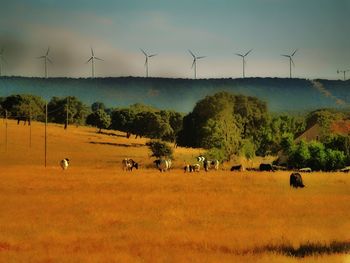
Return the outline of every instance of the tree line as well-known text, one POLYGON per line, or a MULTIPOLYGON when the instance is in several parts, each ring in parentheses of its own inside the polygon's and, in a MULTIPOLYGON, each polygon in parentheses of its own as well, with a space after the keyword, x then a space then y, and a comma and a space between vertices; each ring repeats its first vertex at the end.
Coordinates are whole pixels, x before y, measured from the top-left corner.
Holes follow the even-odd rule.
MULTIPOLYGON (((207 96, 197 102, 192 111, 186 114, 170 110, 161 110, 151 106, 138 103, 127 107, 113 108, 108 108, 101 102, 96 102, 88 106, 75 97, 52 97, 48 104, 48 120, 54 123, 95 126, 100 131, 104 129, 118 130, 126 133, 126 137, 135 136, 161 140, 185 147, 199 147, 207 150, 207 157, 227 161, 238 155, 251 159, 256 156, 277 155, 282 152, 288 157, 285 165, 296 168, 306 166, 321 170, 329 170, 336 169, 350 163, 349 135, 336 135, 331 132, 331 124, 338 120, 350 119, 349 112, 330 109, 322 109, 299 115, 281 114, 273 114, 268 111, 267 104, 256 97, 233 94, 228 92, 219 92, 215 94, 207 96), (320 134, 316 141, 310 142, 301 141, 295 142, 296 138, 306 130, 316 124, 320 125, 320 134)), ((45 102, 40 96, 18 94, 0 98, 0 111, 7 110, 9 118, 17 119, 18 121, 29 120, 43 121, 45 117, 45 102)))

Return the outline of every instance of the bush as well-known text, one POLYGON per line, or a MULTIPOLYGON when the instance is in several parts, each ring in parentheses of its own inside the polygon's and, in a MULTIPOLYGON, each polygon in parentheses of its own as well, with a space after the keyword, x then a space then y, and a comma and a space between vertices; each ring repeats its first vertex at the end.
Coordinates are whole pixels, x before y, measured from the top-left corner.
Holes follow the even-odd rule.
POLYGON ((172 160, 173 156, 173 149, 166 143, 159 140, 152 140, 146 143, 147 147, 148 146, 152 153, 152 157, 160 158, 162 157, 171 158, 172 160))

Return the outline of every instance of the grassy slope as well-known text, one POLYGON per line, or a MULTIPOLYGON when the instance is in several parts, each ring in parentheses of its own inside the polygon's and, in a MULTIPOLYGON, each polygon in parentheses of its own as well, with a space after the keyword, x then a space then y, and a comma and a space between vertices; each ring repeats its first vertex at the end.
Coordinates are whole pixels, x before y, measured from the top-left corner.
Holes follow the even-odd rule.
MULTIPOLYGON (((71 128, 66 132, 54 125, 49 125, 49 157, 48 168, 42 168, 43 125, 33 124, 33 136, 32 149, 28 150, 28 127, 9 123, 9 137, 8 152, 4 152, 4 126, 0 119, 0 159, 2 167, 0 171, 0 262, 196 262, 345 262, 346 254, 315 256, 298 259, 279 254, 278 246, 287 245, 296 248, 308 242, 327 244, 334 240, 349 242, 350 178, 347 174, 323 173, 304 174, 304 178, 307 188, 300 190, 289 189, 288 172, 270 173, 247 172, 233 173, 226 171, 192 174, 185 174, 180 170, 162 174, 153 169, 141 169, 132 173, 122 172, 119 161, 126 155, 150 164, 146 147, 125 147, 124 144, 136 143, 141 145, 146 140, 128 140, 122 137, 95 134, 94 129, 82 128, 71 128), (58 168, 57 161, 67 156, 72 159, 72 166, 65 173, 58 168), (266 245, 272 245, 272 252, 267 252, 266 245), (105 144, 90 144, 91 141, 105 144), (120 144, 118 146, 104 143, 120 144)), ((180 160, 198 155, 198 151, 189 149, 178 149, 177 155, 180 160)))

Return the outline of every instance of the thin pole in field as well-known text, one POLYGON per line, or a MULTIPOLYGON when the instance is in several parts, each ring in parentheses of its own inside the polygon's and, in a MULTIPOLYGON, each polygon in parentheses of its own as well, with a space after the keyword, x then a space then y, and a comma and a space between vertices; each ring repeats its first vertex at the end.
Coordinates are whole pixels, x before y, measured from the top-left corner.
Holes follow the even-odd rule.
POLYGON ((31 124, 32 126, 31 115, 31 108, 29 111, 29 148, 31 148, 32 140, 32 131, 31 124))
POLYGON ((47 102, 45 105, 45 169, 47 165, 47 117, 48 113, 47 102))
POLYGON ((7 118, 8 120, 8 114, 6 109, 5 112, 5 152, 7 152, 8 138, 8 123, 7 118))
POLYGON ((68 128, 68 124, 69 112, 69 95, 67 98, 66 113, 66 124, 64 129, 67 129, 68 128))

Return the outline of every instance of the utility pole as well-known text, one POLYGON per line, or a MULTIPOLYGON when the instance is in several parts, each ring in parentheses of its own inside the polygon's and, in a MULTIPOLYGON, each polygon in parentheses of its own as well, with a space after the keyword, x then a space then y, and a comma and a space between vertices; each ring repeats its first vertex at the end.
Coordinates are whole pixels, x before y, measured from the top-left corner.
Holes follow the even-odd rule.
POLYGON ((29 148, 31 148, 32 140, 32 132, 31 123, 32 125, 31 118, 31 107, 29 110, 29 148))
POLYGON ((66 112, 66 123, 64 129, 67 129, 68 128, 69 118, 69 96, 67 97, 66 112))
POLYGON ((8 115, 7 110, 5 110, 5 152, 7 152, 8 138, 8 121, 7 123, 8 115))
POLYGON ((45 105, 45 169, 47 165, 47 120, 48 118, 47 117, 48 113, 47 102, 45 105))

